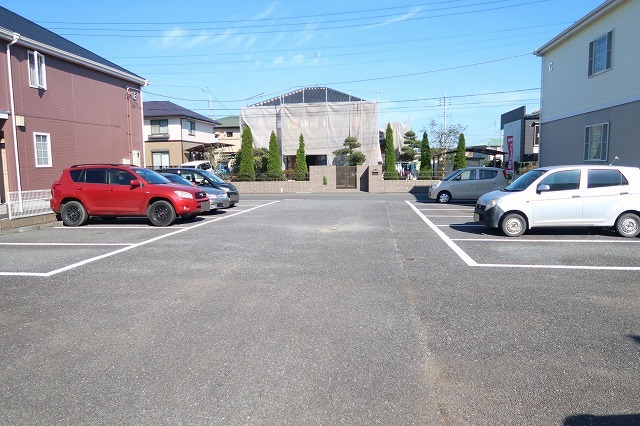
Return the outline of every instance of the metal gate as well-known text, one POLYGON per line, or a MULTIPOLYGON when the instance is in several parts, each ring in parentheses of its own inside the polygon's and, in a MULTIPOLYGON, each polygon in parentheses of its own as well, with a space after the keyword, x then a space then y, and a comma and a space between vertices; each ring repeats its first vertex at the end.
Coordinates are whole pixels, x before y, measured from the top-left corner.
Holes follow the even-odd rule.
POLYGON ((357 166, 336 166, 336 189, 357 189, 357 166))

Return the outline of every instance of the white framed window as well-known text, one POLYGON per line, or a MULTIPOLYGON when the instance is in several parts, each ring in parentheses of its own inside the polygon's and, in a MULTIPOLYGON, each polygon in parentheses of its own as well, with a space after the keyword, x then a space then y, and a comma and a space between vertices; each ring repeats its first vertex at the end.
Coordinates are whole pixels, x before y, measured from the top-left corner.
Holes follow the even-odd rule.
POLYGON ((540 136, 540 126, 539 124, 535 124, 534 129, 533 142, 533 146, 535 147, 539 146, 540 136))
POLYGON ((35 153, 36 167, 52 167, 51 144, 50 138, 50 134, 46 133, 34 133, 34 145, 35 153))
POLYGON ((589 43, 589 62, 588 77, 609 70, 612 66, 612 53, 613 31, 610 31, 589 43))
POLYGON ((29 78, 29 82, 30 86, 35 88, 46 89, 46 76, 45 57, 37 51, 29 51, 28 54, 29 78))
POLYGON ((152 135, 168 134, 168 120, 166 119, 162 119, 160 120, 150 120, 151 132, 152 135))
POLYGON ((169 156, 169 151, 153 151, 152 154, 152 164, 154 169, 166 168, 170 167, 169 156))
POLYGON ((196 132, 196 125, 194 121, 189 121, 187 122, 188 134, 191 136, 195 136, 196 132))
POLYGON ((608 152, 609 123, 600 123, 585 127, 585 142, 584 161, 606 161, 608 152))

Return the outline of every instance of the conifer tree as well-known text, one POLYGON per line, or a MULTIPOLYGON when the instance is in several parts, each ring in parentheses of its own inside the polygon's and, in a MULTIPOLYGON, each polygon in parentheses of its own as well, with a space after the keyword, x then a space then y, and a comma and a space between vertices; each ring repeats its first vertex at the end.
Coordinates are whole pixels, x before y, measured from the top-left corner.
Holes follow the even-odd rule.
POLYGON ((457 148, 454 157, 454 161, 453 170, 455 170, 466 167, 466 153, 465 138, 463 133, 460 133, 457 148))
POLYGON ((307 180, 308 168, 306 161, 304 138, 302 134, 300 134, 299 141, 299 147, 296 152, 296 166, 294 179, 297 181, 302 181, 307 180))
POLYGON ((420 169, 420 177, 423 179, 432 179, 432 166, 431 149, 429 145, 428 135, 426 131, 423 133, 423 137, 421 143, 420 169))
POLYGON ((401 149, 401 153, 397 160, 405 162, 412 162, 415 158, 417 154, 417 148, 420 148, 421 144, 421 141, 418 141, 415 132, 410 130, 404 134, 404 143, 401 149))
POLYGON ((342 166, 346 165, 351 166, 355 166, 363 164, 366 160, 366 156, 361 152, 355 150, 361 146, 356 137, 350 136, 345 139, 344 143, 344 147, 332 152, 335 156, 335 165, 342 166))
POLYGON ((239 169, 238 180, 243 181, 255 181, 254 159, 253 152, 253 139, 251 130, 249 126, 245 126, 243 129, 241 139, 241 156, 239 169))
POLYGON ((280 152, 278 143, 277 138, 274 131, 272 131, 270 136, 269 147, 269 153, 267 169, 267 174, 270 179, 277 180, 283 180, 282 171, 282 163, 280 159, 280 152))
POLYGON ((388 122, 385 135, 385 180, 398 180, 399 176, 396 167, 396 156, 393 137, 393 131, 390 124, 388 122))

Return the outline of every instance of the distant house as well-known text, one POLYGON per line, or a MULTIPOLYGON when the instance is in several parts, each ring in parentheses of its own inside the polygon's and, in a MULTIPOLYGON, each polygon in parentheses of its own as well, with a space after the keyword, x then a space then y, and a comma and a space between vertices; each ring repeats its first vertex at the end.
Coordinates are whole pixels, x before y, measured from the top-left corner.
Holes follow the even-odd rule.
POLYGON ((6 202, 9 192, 48 189, 64 168, 75 163, 105 162, 142 164, 142 99, 140 89, 147 83, 143 78, 0 6, 0 168, 0 201, 6 202))
POLYGON ((226 164, 230 159, 234 158, 236 153, 241 149, 241 131, 239 121, 239 116, 235 116, 228 116, 217 119, 219 124, 214 125, 215 137, 220 148, 222 162, 226 164))
POLYGON ((242 124, 251 127, 255 147, 268 149, 271 132, 275 132, 283 158, 283 164, 286 169, 295 169, 295 157, 299 144, 300 135, 304 136, 306 159, 308 166, 333 165, 334 156, 333 151, 343 147, 345 139, 350 136, 356 137, 361 145, 360 150, 366 157, 366 165, 377 164, 382 161, 378 131, 378 102, 367 101, 327 87, 310 87, 294 91, 241 109, 240 119, 242 124))
POLYGON ((526 108, 523 106, 501 115, 502 144, 502 148, 506 153, 506 159, 509 169, 515 165, 510 162, 517 163, 533 163, 538 161, 539 155, 539 129, 540 111, 535 111, 529 114, 526 113, 526 108))
MULTIPOLYGON (((503 150, 503 141, 499 138, 491 138, 474 145, 466 147, 466 165, 480 167, 484 166, 501 167, 503 162, 505 152, 503 150)), ((451 151, 453 154, 455 151, 451 151)))
POLYGON ((640 0, 608 0, 534 52, 542 58, 542 82, 540 128, 540 165, 575 164, 607 164, 615 161, 619 165, 640 166, 640 151, 637 122, 640 115, 640 74, 637 69, 640 62, 640 25, 640 0))
POLYGON ((187 109, 169 101, 149 101, 144 103, 144 132, 145 150, 147 161, 147 166, 157 169, 162 167, 177 166, 188 161, 205 159, 205 151, 215 145, 214 128, 219 122, 187 109))

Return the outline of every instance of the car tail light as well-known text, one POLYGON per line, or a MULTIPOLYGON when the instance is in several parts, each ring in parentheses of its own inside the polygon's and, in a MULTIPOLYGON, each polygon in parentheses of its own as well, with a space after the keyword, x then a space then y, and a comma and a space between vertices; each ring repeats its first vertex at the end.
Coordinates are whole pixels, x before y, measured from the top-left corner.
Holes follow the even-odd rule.
POLYGON ((506 169, 503 169, 503 174, 506 180, 507 179, 509 178, 508 175, 508 174, 506 169))

